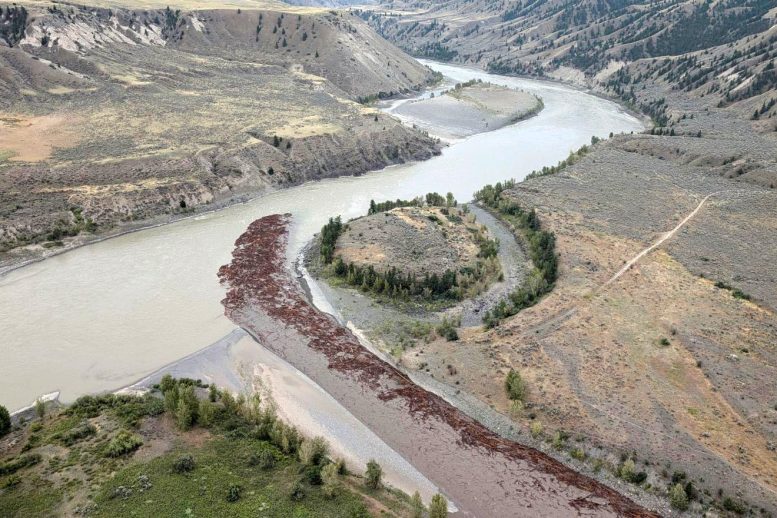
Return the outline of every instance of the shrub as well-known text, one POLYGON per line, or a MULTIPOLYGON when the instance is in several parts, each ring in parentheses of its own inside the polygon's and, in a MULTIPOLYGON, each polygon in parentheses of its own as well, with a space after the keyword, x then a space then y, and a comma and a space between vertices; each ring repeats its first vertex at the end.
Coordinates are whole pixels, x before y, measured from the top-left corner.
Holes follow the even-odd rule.
POLYGON ((572 458, 582 461, 585 460, 586 456, 585 451, 581 448, 575 448, 570 454, 572 458))
POLYGON ((328 453, 328 445, 326 441, 323 437, 316 437, 311 440, 304 440, 299 447, 299 458, 302 463, 309 466, 320 464, 328 453))
POLYGON ((202 426, 208 428, 212 426, 215 423, 217 411, 217 406, 213 402, 208 399, 200 400, 199 402, 197 421, 202 426))
POLYGON ((323 486, 323 493, 328 498, 334 498, 339 493, 341 484, 339 478, 337 464, 331 463, 323 467, 321 471, 321 478, 323 486))
POLYGON ((555 449, 560 450, 562 449, 567 438, 565 433, 559 430, 554 435, 552 441, 552 445, 555 449))
POLYGON ((41 399, 37 399, 35 402, 34 406, 35 412, 38 418, 43 418, 45 414, 46 410, 45 408, 45 404, 41 399))
POLYGON ((678 483, 671 487, 669 493, 669 497, 671 506, 677 509, 682 511, 688 509, 689 503, 688 497, 682 484, 678 483))
POLYGON ((241 497, 242 487, 238 485, 231 485, 227 491, 226 498, 227 502, 237 502, 241 497))
POLYGON ((182 474, 190 472, 195 469, 195 462, 192 456, 187 454, 178 458, 173 464, 172 469, 174 473, 182 474))
POLYGON ((457 341, 459 338, 456 328, 455 323, 444 318, 442 322, 436 329, 436 333, 440 336, 444 338, 448 341, 457 341))
POLYGON ((321 466, 317 465, 311 465, 309 466, 305 466, 302 470, 302 474, 305 481, 309 484, 313 486, 322 484, 321 471, 321 466))
POLYGON ((272 452, 268 449, 263 449, 258 456, 258 461, 257 465, 262 469, 267 470, 272 468, 275 464, 275 457, 272 452))
POLYGON ((96 434, 96 428, 87 422, 85 421, 69 430, 57 434, 53 437, 66 446, 71 446, 79 441, 96 434))
POLYGON ((292 486, 290 492, 290 499, 293 501, 300 501, 304 499, 305 495, 305 491, 303 486, 300 481, 296 481, 292 486))
POLYGON ((164 407, 167 412, 171 414, 175 415, 178 407, 179 395, 178 387, 174 387, 164 392, 164 407))
POLYGON ((217 387, 213 384, 212 383, 209 387, 209 399, 212 403, 217 401, 219 397, 219 393, 217 387))
POLYGON ((380 486, 382 475, 382 469, 378 463, 373 459, 372 459, 367 463, 367 467, 365 475, 365 482, 368 487, 374 489, 378 489, 380 486))
POLYGON ((6 407, 0 405, 0 437, 4 436, 10 431, 11 427, 11 422, 10 415, 6 407))
POLYGON ((429 510, 429 518, 445 518, 448 516, 448 512, 447 501, 442 495, 438 493, 433 496, 430 503, 429 510))
POLYGON ((540 437, 542 435, 543 431, 543 427, 541 422, 537 421, 533 421, 530 426, 530 430, 532 437, 536 439, 540 437))
POLYGON ((627 458, 621 465, 618 469, 618 476, 627 481, 631 481, 634 476, 635 472, 635 463, 631 458, 627 458))
POLYGON ((142 438, 125 430, 121 430, 109 443, 105 451, 105 455, 109 457, 119 457, 133 452, 139 448, 143 443, 142 438))
POLYGON ((23 455, 16 458, 0 464, 0 476, 12 474, 19 470, 36 464, 41 461, 41 456, 38 454, 26 454, 28 455, 23 455))
POLYGON ((424 512, 424 506, 419 492, 415 491, 411 498, 411 502, 410 502, 412 513, 412 518, 423 518, 424 512))
POLYGON ((727 511, 733 512, 737 514, 744 514, 746 511, 746 507, 742 502, 735 500, 730 497, 725 497, 722 504, 723 508, 727 511))
POLYGON ((199 402, 192 386, 186 386, 179 390, 179 395, 175 415, 177 424, 180 429, 185 430, 189 429, 197 422, 199 402))
POLYGON ((505 379, 505 389, 509 399, 513 400, 524 401, 526 394, 526 386, 519 373, 512 368, 505 379))

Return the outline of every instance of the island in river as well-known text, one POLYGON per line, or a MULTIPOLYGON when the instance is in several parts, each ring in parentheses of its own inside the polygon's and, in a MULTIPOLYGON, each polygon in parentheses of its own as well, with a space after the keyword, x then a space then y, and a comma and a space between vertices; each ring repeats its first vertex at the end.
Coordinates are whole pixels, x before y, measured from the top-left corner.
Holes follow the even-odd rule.
POLYGON ((405 103, 399 106, 394 113, 417 126, 435 135, 447 138, 460 138, 487 131, 492 131, 535 115, 544 107, 542 99, 535 95, 525 91, 478 80, 472 80, 464 83, 458 83, 452 88, 430 97, 405 103))

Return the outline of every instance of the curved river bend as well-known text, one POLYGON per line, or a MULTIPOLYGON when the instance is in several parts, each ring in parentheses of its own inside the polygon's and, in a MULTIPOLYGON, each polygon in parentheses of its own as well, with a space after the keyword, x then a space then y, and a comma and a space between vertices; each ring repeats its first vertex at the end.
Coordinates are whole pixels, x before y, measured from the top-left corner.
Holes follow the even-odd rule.
POLYGON ((226 292, 215 275, 221 265, 229 263, 233 244, 252 221, 269 214, 292 213, 294 224, 289 242, 291 258, 332 215, 342 214, 345 219, 363 215, 371 199, 380 200, 411 197, 431 191, 451 192, 460 200, 466 200, 483 185, 510 178, 522 179, 531 170, 554 164, 595 136, 606 137, 611 132, 641 131, 643 125, 616 104, 558 84, 491 75, 477 70, 429 63, 453 81, 462 82, 473 78, 527 90, 542 97, 546 107, 538 116, 509 127, 456 142, 430 161, 393 167, 361 176, 312 183, 278 192, 224 210, 103 241, 15 270, 0 278, 0 356, 0 403, 12 409, 26 405, 43 393, 59 390, 65 402, 83 394, 126 386, 158 368, 220 340, 234 330, 220 302, 226 292))

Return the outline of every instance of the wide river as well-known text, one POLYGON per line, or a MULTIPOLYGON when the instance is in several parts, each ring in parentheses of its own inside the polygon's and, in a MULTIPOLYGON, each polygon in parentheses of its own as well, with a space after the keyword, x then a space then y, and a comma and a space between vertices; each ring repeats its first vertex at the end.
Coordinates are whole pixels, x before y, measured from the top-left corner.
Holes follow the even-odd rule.
POLYGON ((230 261, 234 241, 254 219, 273 213, 291 213, 295 222, 290 240, 291 258, 330 217, 339 214, 346 219, 364 214, 371 199, 379 200, 414 197, 431 191, 452 192, 458 200, 468 200, 481 186, 510 178, 521 179, 532 170, 556 163, 595 136, 642 130, 642 124, 614 103, 558 84, 493 75, 473 69, 427 63, 453 81, 460 82, 475 78, 529 91, 542 97, 546 108, 536 117, 502 129, 455 142, 438 157, 425 162, 396 166, 358 177, 348 177, 301 185, 219 211, 102 241, 17 269, 0 278, 0 403, 12 410, 29 404, 41 394, 60 390, 63 401, 71 401, 79 395, 123 387, 167 364, 214 343, 234 330, 220 302, 225 293, 216 276, 218 268, 230 261))

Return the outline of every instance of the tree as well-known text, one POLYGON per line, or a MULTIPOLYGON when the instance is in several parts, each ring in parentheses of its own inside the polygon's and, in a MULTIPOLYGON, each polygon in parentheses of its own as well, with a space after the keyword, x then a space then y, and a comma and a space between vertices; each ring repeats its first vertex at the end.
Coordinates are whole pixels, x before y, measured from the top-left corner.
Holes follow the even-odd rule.
POLYGON ((412 518, 423 518, 424 510, 424 506, 419 492, 415 491, 411 498, 412 518))
POLYGON ((306 465, 311 466, 320 464, 326 456, 328 451, 328 445, 326 441, 323 437, 316 437, 311 440, 306 440, 301 443, 299 450, 299 457, 301 462, 306 465))
POLYGON ((175 415, 177 423, 180 429, 185 430, 189 429, 197 422, 199 403, 193 387, 189 385, 179 391, 178 403, 175 415))
POLYGON ((10 430, 11 426, 11 422, 10 415, 6 407, 0 405, 0 437, 6 435, 10 430))
POLYGON ((382 475, 382 469, 378 463, 373 459, 372 459, 367 463, 367 467, 365 475, 365 482, 368 487, 373 489, 377 489, 380 487, 382 475))
POLYGON ((430 503, 429 510, 429 518, 446 518, 448 515, 448 510, 447 501, 442 495, 438 493, 433 496, 430 503))
POLYGON ((340 482, 338 474, 338 466, 334 463, 329 463, 321 469, 322 490, 327 498, 332 498, 336 497, 340 490, 340 482))
POLYGON ((39 417, 37 418, 43 418, 45 414, 45 406, 44 402, 40 399, 37 399, 34 406, 36 415, 39 417))
POLYGON ((671 487, 669 494, 671 506, 675 508, 682 511, 688 509, 689 503, 687 494, 682 484, 678 483, 671 487))
POLYGON ((526 395, 526 389, 525 384, 518 372, 513 369, 511 369, 506 378, 505 383, 505 388, 509 399, 514 400, 523 401, 526 395))
POLYGON ((176 387, 176 382, 174 378, 169 374, 165 374, 161 379, 159 385, 160 390, 163 394, 176 387))
POLYGON ((199 402, 198 413, 198 417, 197 419, 199 424, 204 427, 209 427, 213 425, 215 420, 217 409, 216 405, 208 399, 204 399, 199 402))

